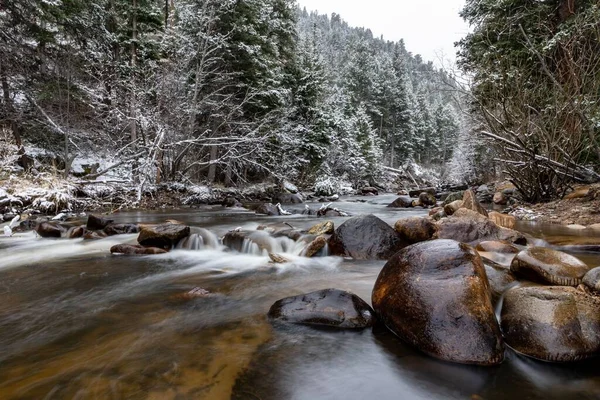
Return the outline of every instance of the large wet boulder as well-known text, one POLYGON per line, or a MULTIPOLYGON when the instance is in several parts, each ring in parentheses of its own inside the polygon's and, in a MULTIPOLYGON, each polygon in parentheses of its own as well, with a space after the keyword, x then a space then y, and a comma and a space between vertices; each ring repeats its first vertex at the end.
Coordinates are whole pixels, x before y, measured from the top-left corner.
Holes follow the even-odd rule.
POLYGON ((600 266, 592 269, 586 273, 582 280, 583 284, 593 292, 600 293, 600 266))
POLYGON ((426 192, 423 192, 419 195, 418 200, 418 204, 424 207, 435 206, 436 202, 436 199, 434 195, 430 193, 426 192))
POLYGON ((163 254, 168 252, 164 249, 155 247, 145 247, 140 245, 124 244, 119 244, 111 247, 109 251, 113 254, 134 255, 148 255, 163 254))
POLYGON ((463 198, 463 205, 462 207, 467 209, 478 213, 488 218, 488 212, 483 208, 479 202, 475 193, 471 190, 465 190, 463 198))
POLYGON ((190 227, 188 226, 177 224, 162 224, 160 225, 154 225, 142 226, 138 239, 139 244, 146 247, 154 247, 166 249, 169 249, 173 247, 182 239, 190 235, 190 227))
POLYGON ((494 365, 502 362, 504 355, 504 347, 492 304, 489 285, 481 258, 473 248, 465 244, 450 240, 436 240, 411 245, 394 255, 385 265, 377 278, 372 295, 372 304, 379 318, 399 337, 425 353, 446 361, 469 364, 494 365))
POLYGON ((437 229, 437 226, 435 222, 428 218, 418 217, 410 217, 408 218, 404 218, 399 220, 395 223, 394 228, 399 235, 401 239, 410 244, 412 244, 432 239, 437 229))
POLYGON ((516 222, 516 218, 511 215, 503 214, 493 211, 488 213, 488 218, 499 226, 509 229, 514 229, 516 222))
POLYGON ((354 294, 336 289, 327 289, 285 298, 273 304, 268 313, 270 319, 282 322, 310 325, 315 325, 346 329, 360 329, 373 326, 375 318, 371 307, 363 300, 354 294))
POLYGON ((562 286, 577 286, 581 283, 584 276, 589 270, 588 266, 576 257, 562 252, 547 248, 539 247, 530 247, 518 253, 513 260, 510 267, 511 271, 517 276, 535 282, 546 284, 562 286))
POLYGON ((388 207, 393 208, 408 208, 413 207, 413 200, 411 197, 407 196, 401 196, 388 205, 388 207))
POLYGON ((447 216, 451 216, 452 215, 463 206, 463 201, 461 200, 456 200, 452 202, 444 205, 444 211, 447 216))
POLYGON ((386 223, 373 215, 363 215, 354 217, 348 220, 338 227, 329 240, 329 247, 332 255, 346 256, 361 260, 370 259, 387 259, 406 245, 395 230, 386 223))
POLYGON ((114 220, 100 217, 90 214, 88 217, 86 227, 89 230, 102 230, 108 225, 114 222, 114 220))
POLYGON ((507 344, 519 353, 541 360, 556 362, 572 362, 599 355, 600 349, 600 299, 571 287, 554 287, 523 287, 510 290, 505 294, 501 315, 501 327, 507 344))
POLYGON ((464 197, 464 191, 456 191, 458 192, 453 192, 447 195, 445 199, 443 204, 446 205, 454 202, 460 200, 461 200, 461 202, 464 197))
POLYGON ((136 224, 130 223, 125 224, 110 224, 106 226, 103 230, 108 236, 111 236, 123 234, 131 234, 140 232, 140 227, 136 224))
POLYGON ((331 221, 325 221, 315 225, 308 230, 308 234, 315 235, 333 234, 334 232, 334 223, 331 221))
POLYGON ((64 226, 63 226, 56 222, 49 221, 45 221, 40 223, 36 226, 35 230, 40 237, 47 238, 59 238, 68 231, 64 226))
POLYGON ((327 245, 327 239, 323 236, 318 236, 306 247, 302 255, 306 257, 313 257, 322 254, 323 250, 327 245))
POLYGON ((498 226, 494 222, 480 214, 462 207, 451 216, 441 220, 437 224, 437 231, 434 238, 443 239, 450 239, 469 244, 475 245, 483 241, 497 240, 501 240, 516 244, 526 245, 528 240, 520 233, 516 231, 498 226))
POLYGON ((304 202, 304 201, 301 195, 297 194, 289 193, 283 193, 276 196, 276 202, 283 204, 300 204, 304 202))
POLYGON ((265 203, 258 206, 255 211, 258 214, 262 214, 272 216, 276 216, 280 215, 279 211, 276 206, 271 203, 265 203))

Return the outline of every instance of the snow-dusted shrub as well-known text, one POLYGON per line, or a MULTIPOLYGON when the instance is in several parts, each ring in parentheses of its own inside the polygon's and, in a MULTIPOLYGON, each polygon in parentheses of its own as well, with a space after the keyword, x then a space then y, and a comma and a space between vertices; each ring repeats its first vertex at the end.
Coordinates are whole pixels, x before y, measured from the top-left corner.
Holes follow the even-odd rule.
POLYGON ((314 190, 316 196, 332 196, 339 193, 340 189, 340 184, 339 180, 333 177, 329 176, 322 176, 316 179, 314 190))
POLYGON ((192 186, 187 188, 190 195, 183 200, 183 204, 187 205, 202 204, 206 204, 213 200, 213 193, 210 187, 204 186, 192 186))

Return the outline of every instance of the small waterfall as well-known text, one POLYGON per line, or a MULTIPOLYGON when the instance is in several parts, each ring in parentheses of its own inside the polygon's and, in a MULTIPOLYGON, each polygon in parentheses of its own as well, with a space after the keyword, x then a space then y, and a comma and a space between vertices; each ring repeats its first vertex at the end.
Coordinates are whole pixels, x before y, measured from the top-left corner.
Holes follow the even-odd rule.
POLYGON ((192 233, 187 237, 179 241, 175 247, 176 249, 191 250, 218 249, 220 246, 220 241, 218 237, 212 232, 208 230, 201 228, 194 228, 192 233))
POLYGON ((255 231, 249 233, 243 240, 240 251, 240 253, 257 255, 262 256, 266 256, 270 253, 281 254, 300 255, 306 243, 301 240, 296 241, 284 236, 278 237, 274 237, 269 233, 265 231, 255 231))

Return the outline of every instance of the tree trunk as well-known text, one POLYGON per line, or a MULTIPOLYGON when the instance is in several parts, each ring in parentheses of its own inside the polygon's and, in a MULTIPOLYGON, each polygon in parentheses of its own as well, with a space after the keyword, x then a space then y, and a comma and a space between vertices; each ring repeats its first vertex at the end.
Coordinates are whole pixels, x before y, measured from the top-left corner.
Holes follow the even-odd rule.
POLYGON ((3 93, 3 98, 7 115, 7 118, 17 147, 21 149, 22 143, 20 126, 16 118, 16 111, 12 100, 10 96, 10 88, 8 82, 7 75, 3 66, 0 62, 0 79, 2 87, 3 93))
POLYGON ((214 183, 214 182, 216 178, 216 161, 218 157, 218 147, 216 146, 211 146, 210 153, 210 162, 208 172, 208 176, 207 178, 210 183, 214 183))
POLYGON ((137 0, 132 0, 132 32, 131 55, 131 68, 132 72, 130 102, 130 136, 131 142, 135 142, 137 139, 136 103, 135 84, 135 71, 137 63, 136 50, 137 52, 137 0))

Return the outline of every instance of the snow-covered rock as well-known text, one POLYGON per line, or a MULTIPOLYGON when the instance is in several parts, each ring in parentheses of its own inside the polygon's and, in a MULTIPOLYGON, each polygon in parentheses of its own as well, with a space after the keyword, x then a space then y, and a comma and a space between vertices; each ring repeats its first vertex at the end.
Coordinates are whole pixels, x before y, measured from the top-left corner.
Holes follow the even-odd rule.
POLYGON ((187 188, 190 195, 184 199, 183 204, 187 205, 202 204, 207 204, 213 200, 213 194, 211 188, 204 186, 192 186, 187 188))
POLYGON ((297 186, 286 180, 284 180, 283 185, 284 189, 290 193, 295 194, 299 192, 299 190, 297 186))

